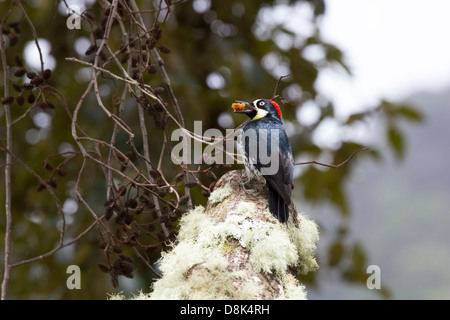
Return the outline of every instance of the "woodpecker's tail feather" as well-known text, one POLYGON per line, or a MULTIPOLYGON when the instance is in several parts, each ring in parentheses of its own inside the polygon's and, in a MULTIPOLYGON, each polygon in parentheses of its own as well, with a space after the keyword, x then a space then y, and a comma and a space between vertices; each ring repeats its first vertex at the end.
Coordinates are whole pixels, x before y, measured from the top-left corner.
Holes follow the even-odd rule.
POLYGON ((269 209, 273 215, 277 218, 279 222, 283 223, 287 223, 289 215, 289 207, 285 202, 281 196, 268 184, 267 183, 268 191, 269 209))

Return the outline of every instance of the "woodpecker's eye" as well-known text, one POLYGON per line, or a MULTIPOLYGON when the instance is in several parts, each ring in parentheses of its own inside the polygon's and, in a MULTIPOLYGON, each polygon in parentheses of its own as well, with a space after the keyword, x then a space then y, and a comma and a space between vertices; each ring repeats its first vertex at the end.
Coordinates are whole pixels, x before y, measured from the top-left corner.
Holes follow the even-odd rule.
POLYGON ((257 104, 258 107, 261 107, 265 105, 265 102, 263 101, 259 101, 257 104))

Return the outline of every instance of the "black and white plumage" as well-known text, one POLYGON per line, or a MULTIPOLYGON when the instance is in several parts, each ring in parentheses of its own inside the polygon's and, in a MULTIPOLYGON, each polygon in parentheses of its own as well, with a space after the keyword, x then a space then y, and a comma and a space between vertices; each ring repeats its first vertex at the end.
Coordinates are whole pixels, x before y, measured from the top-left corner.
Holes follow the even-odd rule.
POLYGON ((279 107, 274 101, 266 99, 259 99, 250 104, 244 103, 248 109, 235 111, 237 113, 245 113, 251 120, 243 126, 240 142, 241 146, 241 151, 247 173, 249 179, 261 177, 265 179, 268 190, 269 209, 274 216, 281 222, 287 222, 289 215, 289 206, 291 202, 291 194, 293 186, 292 182, 293 178, 293 159, 291 147, 285 130, 282 121, 282 115, 279 107))

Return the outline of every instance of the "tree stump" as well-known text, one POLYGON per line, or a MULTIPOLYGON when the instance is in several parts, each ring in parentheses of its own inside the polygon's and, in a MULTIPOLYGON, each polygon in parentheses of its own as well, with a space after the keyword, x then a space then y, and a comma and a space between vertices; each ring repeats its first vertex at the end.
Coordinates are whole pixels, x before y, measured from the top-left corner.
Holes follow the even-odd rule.
POLYGON ((163 276, 154 283, 152 292, 146 297, 153 299, 306 299, 305 287, 297 279, 297 274, 315 271, 318 267, 314 254, 319 236, 316 223, 296 211, 295 204, 291 205, 290 216, 287 225, 279 223, 268 209, 267 189, 264 182, 252 181, 245 186, 246 190, 237 182, 246 178, 244 170, 236 170, 227 173, 220 178, 205 207, 199 206, 184 215, 180 221, 180 228, 177 240, 172 249, 162 254, 160 265, 163 276))

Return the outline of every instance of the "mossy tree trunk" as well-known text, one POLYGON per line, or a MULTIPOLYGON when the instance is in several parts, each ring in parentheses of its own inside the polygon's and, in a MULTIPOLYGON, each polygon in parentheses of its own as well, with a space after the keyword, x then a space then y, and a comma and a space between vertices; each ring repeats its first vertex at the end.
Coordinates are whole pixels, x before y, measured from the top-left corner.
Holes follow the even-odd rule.
POLYGON ((153 290, 147 297, 154 299, 306 299, 305 287, 297 281, 297 274, 312 272, 318 268, 314 255, 318 236, 318 226, 302 214, 298 213, 294 205, 291 206, 290 217, 287 225, 279 223, 268 210, 267 190, 263 182, 253 181, 246 185, 246 190, 237 182, 244 178, 246 172, 239 170, 227 173, 218 181, 205 207, 199 206, 185 215, 181 220, 178 238, 172 249, 164 254, 161 260, 161 269, 164 276, 154 283, 153 290))

